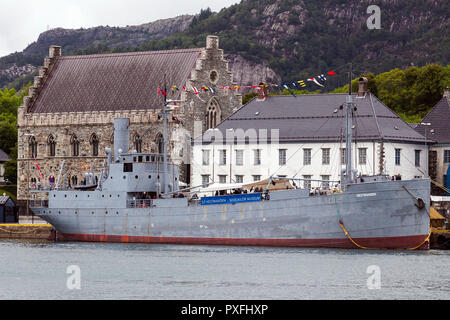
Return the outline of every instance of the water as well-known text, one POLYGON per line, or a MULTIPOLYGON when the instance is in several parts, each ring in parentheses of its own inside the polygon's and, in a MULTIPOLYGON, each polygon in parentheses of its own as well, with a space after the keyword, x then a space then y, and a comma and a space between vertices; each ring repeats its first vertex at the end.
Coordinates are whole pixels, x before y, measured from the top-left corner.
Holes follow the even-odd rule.
POLYGON ((204 246, 191 246, 95 243, 62 243, 19 241, 0 241, 0 299, 177 299, 202 300, 218 299, 222 300, 303 299, 450 299, 450 251, 377 251, 322 249, 204 246), (77 265, 81 269, 80 289, 68 290, 67 280, 71 275, 66 272, 69 265, 77 265), (373 265, 378 266, 380 271, 380 289, 368 289, 367 281, 372 273, 367 273, 367 268, 373 265))

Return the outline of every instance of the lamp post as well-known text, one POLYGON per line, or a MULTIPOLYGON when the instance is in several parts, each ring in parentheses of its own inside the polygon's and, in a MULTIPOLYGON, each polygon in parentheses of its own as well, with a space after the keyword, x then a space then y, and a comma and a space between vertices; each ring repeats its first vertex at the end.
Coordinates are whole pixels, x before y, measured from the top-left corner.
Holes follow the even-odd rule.
MULTIPOLYGON (((425 127, 425 138, 426 154, 426 171, 428 178, 429 176, 429 153, 427 139, 427 128, 425 127)), ((431 126, 431 123, 427 122, 428 123, 421 122, 420 125, 424 126, 431 126)))

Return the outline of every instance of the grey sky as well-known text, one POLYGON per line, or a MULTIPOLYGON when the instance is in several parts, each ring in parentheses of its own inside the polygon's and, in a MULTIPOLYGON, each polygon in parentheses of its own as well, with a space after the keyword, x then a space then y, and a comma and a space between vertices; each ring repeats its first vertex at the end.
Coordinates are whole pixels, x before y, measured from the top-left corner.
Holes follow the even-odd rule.
POLYGON ((65 0, 0 0, 0 57, 17 51, 21 51, 38 38, 39 34, 50 28, 60 27, 65 28, 87 28, 102 25, 116 26, 137 25, 165 18, 173 17, 184 14, 195 14, 208 7, 215 11, 219 11, 223 8, 239 2, 239 0, 209 0, 205 1, 195 0, 169 0, 165 1, 147 0, 75 0, 71 1, 65 0))

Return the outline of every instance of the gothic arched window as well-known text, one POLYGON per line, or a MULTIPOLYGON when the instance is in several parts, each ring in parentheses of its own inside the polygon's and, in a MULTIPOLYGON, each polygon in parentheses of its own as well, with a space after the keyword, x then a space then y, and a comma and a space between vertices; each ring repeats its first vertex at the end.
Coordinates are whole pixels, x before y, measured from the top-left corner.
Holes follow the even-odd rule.
POLYGON ((164 144, 163 137, 161 133, 159 133, 156 138, 156 142, 158 150, 159 155, 164 153, 164 144))
POLYGON ((48 147, 48 152, 49 156, 50 156, 54 157, 56 154, 56 141, 53 135, 51 134, 50 134, 47 141, 48 147))
POLYGON ((29 152, 30 158, 36 158, 37 156, 37 147, 38 145, 34 135, 30 137, 29 142, 29 152))
POLYGON ((134 147, 134 151, 135 149, 137 153, 142 153, 142 138, 138 135, 140 134, 136 134, 134 137, 133 141, 134 147))
POLYGON ((79 141, 76 135, 72 135, 70 143, 71 143, 72 155, 73 156, 78 156, 79 154, 79 141))
POLYGON ((96 134, 94 133, 93 133, 90 138, 90 142, 92 149, 92 155, 94 156, 98 156, 99 152, 99 140, 96 134))
POLYGON ((214 128, 221 120, 221 112, 219 104, 215 98, 211 99, 207 106, 206 115, 206 129, 214 128))

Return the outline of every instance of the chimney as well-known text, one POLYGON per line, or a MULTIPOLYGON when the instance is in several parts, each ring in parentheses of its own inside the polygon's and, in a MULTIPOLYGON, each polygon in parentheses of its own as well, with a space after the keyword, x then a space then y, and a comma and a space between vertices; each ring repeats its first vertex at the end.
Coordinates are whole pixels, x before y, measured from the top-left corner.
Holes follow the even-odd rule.
POLYGON ((53 58, 61 56, 61 46, 59 46, 51 45, 49 48, 49 58, 53 58))
POLYGON ((260 82, 259 85, 260 89, 258 91, 258 100, 264 100, 268 95, 267 85, 263 82, 260 82))
POLYGON ((360 97, 364 97, 368 90, 368 79, 364 77, 360 77, 358 80, 358 91, 357 96, 360 97))
POLYGON ((218 45, 219 40, 217 36, 209 35, 208 35, 206 39, 206 48, 209 49, 218 49, 219 45, 219 43, 218 45))
POLYGON ((114 159, 117 160, 121 153, 129 153, 129 118, 115 118, 114 121, 114 159))

